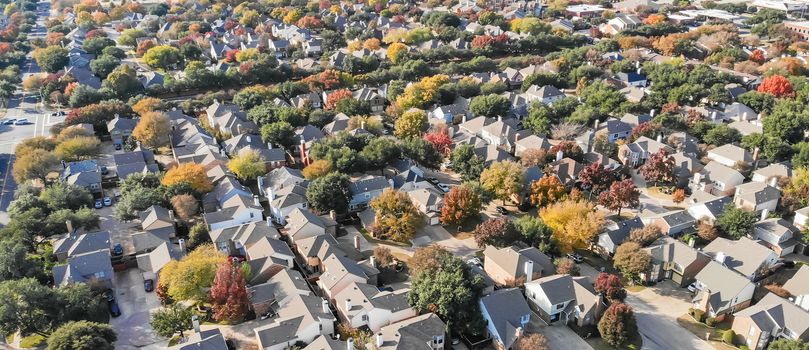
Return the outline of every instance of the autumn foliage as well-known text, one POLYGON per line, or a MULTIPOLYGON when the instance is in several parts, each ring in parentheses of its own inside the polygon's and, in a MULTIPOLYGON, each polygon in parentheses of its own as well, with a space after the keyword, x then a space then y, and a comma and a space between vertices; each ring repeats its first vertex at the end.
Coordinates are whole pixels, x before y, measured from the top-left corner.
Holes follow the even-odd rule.
POLYGON ((249 301, 246 289, 246 284, 243 270, 230 261, 226 261, 219 264, 210 292, 210 300, 213 305, 214 317, 217 321, 237 322, 242 320, 247 313, 249 308, 249 301))
POLYGON ((187 183, 196 191, 203 193, 209 192, 213 189, 213 185, 211 181, 208 177, 205 170, 202 165, 193 163, 183 163, 167 171, 161 182, 162 185, 167 186, 176 185, 182 183, 187 183))
POLYGON ((443 205, 441 209, 441 214, 440 219, 443 224, 450 224, 459 225, 479 215, 482 204, 480 195, 468 186, 456 186, 451 189, 444 197, 443 205))
POLYGON ((764 79, 758 89, 758 92, 767 93, 771 94, 777 97, 794 97, 795 93, 791 84, 788 79, 783 76, 779 75, 774 75, 764 79))

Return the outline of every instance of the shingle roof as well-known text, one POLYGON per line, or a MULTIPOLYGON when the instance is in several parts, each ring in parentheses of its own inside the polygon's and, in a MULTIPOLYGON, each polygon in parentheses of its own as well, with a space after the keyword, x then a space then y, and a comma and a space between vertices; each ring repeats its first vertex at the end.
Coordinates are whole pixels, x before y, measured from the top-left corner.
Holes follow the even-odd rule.
POLYGON ((443 337, 446 333, 445 329, 446 325, 441 321, 439 317, 432 313, 428 313, 383 327, 380 331, 383 339, 383 345, 377 350, 400 350, 429 349, 433 348, 431 344, 435 337, 439 336, 443 337))
POLYGON ((513 288, 498 290, 480 299, 480 303, 482 307, 488 314, 490 322, 492 322, 498 336, 505 347, 509 349, 516 339, 516 329, 522 326, 520 318, 525 315, 531 315, 532 312, 519 288, 513 288))
POLYGON ((750 317, 762 331, 767 331, 772 333, 776 333, 785 329, 789 329, 799 338, 803 339, 809 330, 809 313, 796 305, 772 293, 767 293, 757 304, 736 313, 734 317, 750 317))

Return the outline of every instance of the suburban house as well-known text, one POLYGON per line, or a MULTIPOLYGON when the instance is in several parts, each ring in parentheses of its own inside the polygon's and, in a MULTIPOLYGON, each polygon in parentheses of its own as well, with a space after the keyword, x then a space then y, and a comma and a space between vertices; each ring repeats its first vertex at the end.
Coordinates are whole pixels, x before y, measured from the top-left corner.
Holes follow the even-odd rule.
POLYGON ((131 135, 134 129, 138 122, 138 119, 121 118, 116 115, 113 119, 107 122, 107 128, 110 135, 112 139, 113 144, 122 145, 131 135))
POLYGON ((220 104, 219 101, 213 101, 215 102, 206 109, 207 120, 210 126, 221 133, 230 136, 248 133, 258 133, 258 127, 255 123, 247 119, 246 113, 240 110, 238 106, 230 104, 220 104))
POLYGON ((618 157, 621 163, 632 167, 636 167, 644 163, 648 159, 650 155, 656 153, 661 150, 665 150, 670 154, 674 153, 673 149, 660 141, 657 141, 644 136, 643 135, 632 143, 621 145, 618 151, 618 157))
POLYGON ((327 300, 311 295, 295 295, 288 303, 277 310, 277 317, 271 323, 254 329, 259 349, 268 350, 282 350, 294 345, 298 342, 310 343, 319 336, 332 336, 335 332, 334 325, 336 320, 329 308, 327 300))
POLYGON ((87 283, 91 288, 104 290, 112 286, 113 271, 111 263, 110 236, 107 231, 78 235, 71 233, 65 238, 56 241, 53 246, 55 255, 59 264, 53 267, 54 286, 62 286, 75 283, 87 283))
POLYGON ((806 207, 796 210, 795 215, 793 219, 793 225, 797 228, 801 230, 805 229, 809 224, 809 207, 806 207))
POLYGON ((535 135, 530 135, 525 137, 521 137, 516 140, 514 150, 514 155, 517 157, 521 157, 524 152, 530 149, 540 150, 539 149, 548 151, 552 146, 552 145, 548 139, 546 138, 535 135))
POLYGON ((316 275, 320 273, 324 270, 323 261, 329 256, 334 254, 344 256, 347 254, 339 247, 339 242, 332 235, 324 234, 298 240, 293 244, 297 252, 303 260, 301 267, 307 274, 316 275))
POLYGON ((63 163, 64 169, 61 174, 60 178, 63 182, 84 188, 94 194, 102 193, 102 177, 97 162, 94 160, 84 160, 75 162, 63 163))
POLYGON ((154 249, 147 253, 137 255, 136 259, 138 267, 141 271, 144 279, 151 279, 156 282, 160 272, 164 266, 173 260, 178 260, 182 258, 183 254, 182 250, 175 245, 168 242, 163 242, 154 249))
POLYGON ((703 202, 696 203, 692 205, 687 209, 688 213, 698 221, 713 225, 715 221, 724 211, 727 205, 732 202, 732 198, 728 196, 725 196, 703 202))
POLYGON ((249 284, 254 285, 264 283, 277 274, 285 269, 294 267, 294 254, 287 244, 277 239, 266 237, 262 237, 258 241, 247 248, 247 260, 246 264, 250 267, 250 275, 248 279, 249 284))
POLYGON ((254 244, 263 238, 276 238, 280 235, 274 226, 269 225, 265 222, 254 222, 245 224, 223 228, 210 230, 208 234, 215 247, 220 251, 227 255, 236 255, 245 256, 247 253, 247 248, 254 244))
MULTIPOLYGON (((774 163, 765 167, 757 169, 753 171, 752 181, 765 183, 769 183, 773 185, 772 181, 774 177, 777 181, 778 178, 790 178, 792 175, 792 170, 790 165, 779 163, 774 163)), ((777 182, 776 182, 774 187, 778 187, 777 182)))
POLYGON ((736 335, 735 341, 746 345, 751 349, 763 349, 772 340, 781 338, 805 342, 809 339, 809 312, 772 293, 767 293, 757 304, 734 314, 732 328, 736 335))
POLYGON ((176 232, 173 211, 170 210, 158 205, 154 205, 139 213, 142 230, 160 237, 173 238, 176 232))
POLYGON ((809 266, 805 265, 801 265, 797 272, 782 286, 785 289, 794 297, 794 303, 803 309, 809 311, 809 283, 805 283, 809 280, 809 266))
POLYGON ((366 327, 376 333, 383 327, 402 320, 417 316, 416 311, 407 303, 407 295, 408 289, 402 289, 394 291, 380 291, 376 286, 363 283, 352 282, 344 289, 335 295, 334 304, 341 321, 355 328, 366 327))
POLYGON ((222 202, 217 211, 209 212, 203 214, 203 218, 208 227, 212 230, 236 226, 253 222, 263 221, 263 209, 259 201, 257 196, 250 197, 243 194, 237 194, 222 202))
POLYGON ((313 294, 300 272, 290 269, 283 269, 270 278, 267 282, 248 287, 248 295, 252 309, 257 316, 267 315, 269 313, 274 313, 273 307, 277 308, 287 305, 292 298, 297 295, 309 296, 313 294))
POLYGON ((765 246, 747 237, 742 237, 738 240, 731 240, 721 237, 714 240, 702 249, 704 252, 712 256, 713 259, 724 266, 733 270, 751 280, 755 280, 770 269, 777 263, 779 258, 777 253, 765 246))
POLYGON ((645 227, 639 216, 631 219, 618 222, 610 221, 605 225, 605 230, 598 235, 596 246, 605 254, 611 255, 615 253, 616 248, 626 240, 632 230, 645 227))
POLYGON ((717 196, 734 195, 736 186, 743 184, 745 177, 741 173, 734 169, 726 166, 715 161, 711 161, 705 165, 702 171, 694 174, 691 184, 694 191, 699 190, 717 196))
POLYGON ((383 327, 377 334, 375 346, 379 350, 397 350, 424 349, 439 350, 445 348, 446 329, 446 325, 438 316, 433 313, 429 313, 418 316, 383 327))
POLYGON ((794 252, 796 247, 799 243, 798 240, 793 238, 794 234, 797 230, 786 220, 779 218, 773 218, 769 219, 761 220, 754 225, 754 229, 753 238, 759 240, 759 243, 764 245, 775 252, 779 257, 783 257, 794 252))
POLYGON ((333 217, 334 213, 331 213, 332 216, 320 216, 316 215, 311 211, 306 209, 294 208, 287 218, 287 223, 284 229, 286 235, 293 244, 299 240, 325 234, 336 235, 336 231, 337 223, 333 217))
POLYGON ((563 325, 573 323, 579 326, 592 325, 596 324, 606 306, 602 296, 596 293, 591 283, 587 277, 575 277, 564 274, 544 277, 532 282, 525 284, 525 293, 528 301, 534 310, 537 310, 539 315, 545 322, 552 323, 560 321, 563 325))
POLYGON ((486 328, 487 332, 495 343, 503 349, 511 349, 513 344, 522 336, 524 331, 530 322, 532 312, 521 292, 519 288, 512 288, 498 290, 481 298, 479 302, 480 308, 483 318, 486 322, 486 328))
POLYGON ((267 174, 257 178, 258 187, 261 194, 265 196, 270 203, 270 216, 273 222, 283 225, 287 223, 286 219, 295 208, 306 209, 308 205, 305 194, 308 183, 300 170, 286 167, 274 169, 267 174))
POLYGON ((713 317, 719 321, 723 320, 727 314, 732 314, 751 305, 753 294, 756 286, 747 278, 739 274, 715 261, 710 261, 696 276, 697 297, 693 301, 693 307, 705 312, 706 317, 713 317))
POLYGON ((155 161, 154 154, 151 150, 141 150, 139 146, 135 151, 118 154, 113 154, 113 162, 115 166, 115 170, 116 176, 120 179, 124 179, 133 174, 140 173, 138 174, 156 173, 160 170, 155 161))
POLYGON ((495 283, 504 286, 511 286, 518 285, 522 282, 529 282, 540 277, 554 274, 556 270, 550 258, 534 247, 524 248, 520 248, 513 246, 503 248, 499 248, 489 245, 484 251, 484 270, 495 283))
POLYGON ((668 278, 681 287, 687 286, 695 280, 696 276, 711 260, 710 256, 693 248, 678 240, 670 237, 663 237, 652 245, 643 249, 649 253, 651 257, 651 264, 647 280, 650 281, 661 281, 668 278))
POLYGON ((376 285, 379 270, 369 264, 361 264, 342 255, 333 254, 322 260, 323 272, 317 281, 317 285, 321 290, 326 298, 333 300, 339 293, 347 288, 352 282, 376 285))
POLYGON ((110 250, 111 246, 110 234, 106 231, 79 234, 69 226, 68 229, 72 232, 68 232, 66 237, 56 240, 53 244, 53 255, 59 263, 65 263, 70 256, 82 254, 99 250, 110 250))
POLYGON ((412 202, 421 213, 424 214, 426 220, 429 225, 438 225, 441 213, 441 209, 443 202, 443 195, 435 189, 431 187, 419 188, 412 190, 406 192, 412 202))
POLYGON ((776 209, 781 196, 781 190, 762 182, 748 182, 735 187, 734 204, 738 207, 749 211, 753 211, 759 213, 763 211, 770 212, 774 212, 776 209))
POLYGON ((166 348, 169 350, 186 350, 201 349, 222 350, 227 349, 227 344, 224 337, 218 328, 212 328, 214 329, 195 331, 188 336, 186 341, 177 345, 166 348))
POLYGON ((349 184, 349 189, 352 197, 349 202, 349 210, 354 211, 360 211, 366 208, 371 200, 378 196, 387 188, 392 188, 393 186, 391 182, 382 176, 368 175, 353 181, 349 184))
POLYGON ((745 149, 732 144, 726 144, 710 150, 707 152, 707 158, 714 161, 731 168, 736 168, 738 164, 751 164, 753 160, 752 154, 745 149))
POLYGON ((666 213, 663 215, 653 220, 653 224, 658 226, 663 234, 671 236, 676 236, 684 231, 695 227, 696 223, 696 219, 684 210, 679 210, 666 213))
POLYGON ((554 102, 558 100, 566 97, 566 95, 556 87, 549 85, 547 85, 540 87, 536 85, 531 85, 523 94, 529 104, 535 101, 541 102, 546 105, 550 105, 554 102))

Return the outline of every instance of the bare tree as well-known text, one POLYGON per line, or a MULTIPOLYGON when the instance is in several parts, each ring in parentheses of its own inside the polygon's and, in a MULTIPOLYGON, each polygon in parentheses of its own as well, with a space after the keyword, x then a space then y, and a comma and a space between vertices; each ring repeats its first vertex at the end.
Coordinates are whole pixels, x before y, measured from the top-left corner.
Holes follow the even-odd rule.
POLYGON ((566 122, 562 122, 551 129, 551 134, 553 139, 560 140, 573 140, 577 136, 584 130, 583 126, 578 124, 566 122))

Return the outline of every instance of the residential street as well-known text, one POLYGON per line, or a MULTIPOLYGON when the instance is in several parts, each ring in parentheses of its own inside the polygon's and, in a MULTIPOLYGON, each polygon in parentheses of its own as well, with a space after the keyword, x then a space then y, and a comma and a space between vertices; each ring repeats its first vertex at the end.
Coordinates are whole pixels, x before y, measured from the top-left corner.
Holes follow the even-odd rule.
POLYGON ((626 302, 634 308, 638 326, 643 339, 643 349, 654 350, 686 349, 703 350, 714 350, 713 346, 698 338, 690 332, 677 324, 676 318, 686 313, 691 304, 682 299, 688 292, 674 286, 670 281, 665 281, 654 287, 649 287, 638 293, 629 293, 626 302))

